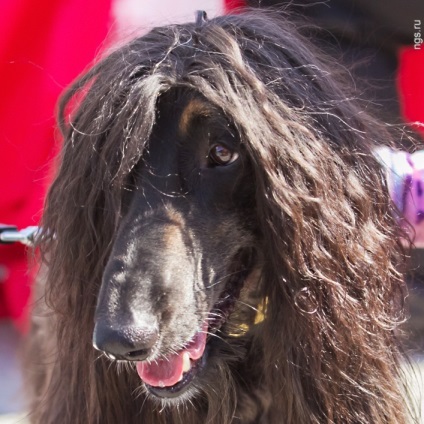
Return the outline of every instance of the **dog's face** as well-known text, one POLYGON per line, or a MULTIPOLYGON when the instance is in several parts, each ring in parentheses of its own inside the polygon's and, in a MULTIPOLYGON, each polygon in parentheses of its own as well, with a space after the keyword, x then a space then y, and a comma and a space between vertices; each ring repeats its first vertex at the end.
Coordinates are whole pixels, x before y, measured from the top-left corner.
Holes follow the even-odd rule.
POLYGON ((148 392, 159 398, 178 398, 192 395, 202 384, 202 377, 213 368, 214 344, 236 330, 231 323, 231 316, 239 308, 241 293, 255 290, 259 280, 260 237, 255 218, 255 181, 249 157, 233 126, 220 111, 198 95, 182 90, 175 90, 161 97, 157 107, 157 120, 143 157, 132 174, 132 180, 123 194, 124 213, 102 281, 95 317, 94 346, 114 360, 134 361, 139 376, 148 392))

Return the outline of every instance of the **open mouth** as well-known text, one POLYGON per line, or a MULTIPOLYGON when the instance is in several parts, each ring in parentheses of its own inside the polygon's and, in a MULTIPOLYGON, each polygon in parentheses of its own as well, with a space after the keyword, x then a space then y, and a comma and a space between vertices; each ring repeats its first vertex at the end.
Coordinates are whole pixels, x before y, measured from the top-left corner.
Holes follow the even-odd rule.
POLYGON ((208 346, 215 333, 221 330, 224 325, 233 311, 248 272, 242 272, 243 278, 238 277, 236 281, 229 281, 226 288, 215 304, 210 313, 210 317, 202 324, 201 328, 187 344, 184 348, 170 355, 152 362, 144 361, 136 363, 137 372, 140 378, 144 383, 148 391, 154 395, 161 398, 175 398, 181 395, 190 386, 194 379, 207 364, 208 350, 208 346))

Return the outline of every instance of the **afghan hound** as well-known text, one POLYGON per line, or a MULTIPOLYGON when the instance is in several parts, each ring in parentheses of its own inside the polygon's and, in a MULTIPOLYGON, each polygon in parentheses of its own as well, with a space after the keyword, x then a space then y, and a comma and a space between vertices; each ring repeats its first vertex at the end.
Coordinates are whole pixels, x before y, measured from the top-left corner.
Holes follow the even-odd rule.
POLYGON ((391 138, 385 128, 361 109, 342 86, 339 69, 317 52, 289 20, 249 11, 240 14, 157 28, 110 52, 64 94, 59 109, 59 124, 65 140, 57 173, 48 195, 38 243, 46 272, 38 289, 40 297, 33 318, 28 365, 32 423, 51 424, 185 423, 241 424, 406 423, 412 420, 400 366, 399 325, 403 322, 404 282, 399 269, 402 255, 394 208, 390 201, 381 166, 371 153, 375 145, 385 144, 391 138))

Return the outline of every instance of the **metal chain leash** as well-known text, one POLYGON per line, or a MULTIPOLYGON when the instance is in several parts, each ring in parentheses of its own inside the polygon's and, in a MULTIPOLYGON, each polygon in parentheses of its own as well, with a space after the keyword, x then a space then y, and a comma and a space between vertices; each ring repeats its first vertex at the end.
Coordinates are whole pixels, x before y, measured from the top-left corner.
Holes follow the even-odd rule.
POLYGON ((27 246, 33 246, 35 238, 40 229, 38 226, 30 226, 20 230, 16 226, 0 224, 0 244, 9 244, 17 242, 23 244, 27 246))

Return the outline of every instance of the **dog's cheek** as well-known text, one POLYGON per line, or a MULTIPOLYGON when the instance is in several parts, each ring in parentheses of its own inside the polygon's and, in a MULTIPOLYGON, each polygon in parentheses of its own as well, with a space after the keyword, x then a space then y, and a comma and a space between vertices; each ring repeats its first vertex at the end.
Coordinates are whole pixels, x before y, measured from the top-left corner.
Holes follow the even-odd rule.
POLYGON ((208 299, 209 307, 212 307, 231 279, 237 279, 237 275, 246 268, 253 268, 255 260, 253 251, 259 246, 259 241, 257 236, 251 226, 247 224, 245 219, 238 214, 216 213, 212 216, 207 217, 204 212, 202 225, 197 234, 196 239, 199 244, 199 249, 202 253, 202 276, 203 292, 208 299))

